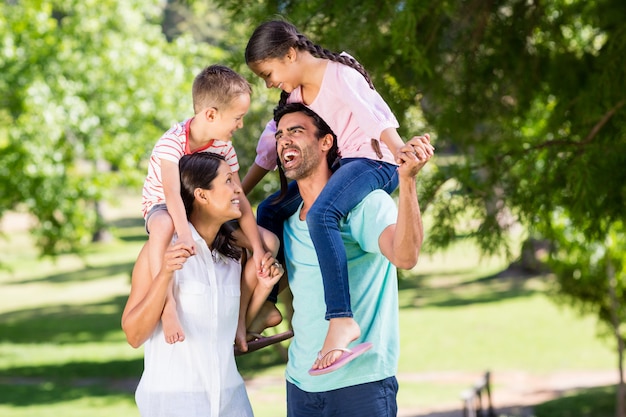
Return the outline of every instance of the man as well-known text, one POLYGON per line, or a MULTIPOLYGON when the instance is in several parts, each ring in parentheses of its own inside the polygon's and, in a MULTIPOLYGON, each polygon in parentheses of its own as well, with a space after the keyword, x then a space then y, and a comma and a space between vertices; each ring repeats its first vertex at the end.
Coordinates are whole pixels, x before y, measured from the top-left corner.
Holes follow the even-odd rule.
POLYGON ((399 351, 397 267, 407 269, 416 265, 423 238, 422 222, 416 191, 416 175, 434 153, 427 136, 413 138, 401 150, 400 158, 403 162, 399 167, 399 197, 398 208, 388 194, 380 190, 370 193, 343 221, 341 229, 347 251, 352 305, 355 319, 361 327, 361 337, 353 343, 359 344, 366 340, 374 344, 371 349, 339 369, 321 376, 313 376, 308 372, 318 353, 319 341, 324 339, 329 324, 324 318, 325 309, 324 292, 319 267, 306 222, 307 212, 332 174, 331 167, 337 155, 336 137, 326 123, 315 113, 302 104, 293 103, 276 110, 278 156, 286 177, 297 181, 304 204, 285 224, 285 254, 294 311, 292 322, 295 335, 289 349, 289 358, 286 371, 288 417, 321 416, 351 416, 368 417, 397 416, 396 396, 398 388, 396 377, 399 351))

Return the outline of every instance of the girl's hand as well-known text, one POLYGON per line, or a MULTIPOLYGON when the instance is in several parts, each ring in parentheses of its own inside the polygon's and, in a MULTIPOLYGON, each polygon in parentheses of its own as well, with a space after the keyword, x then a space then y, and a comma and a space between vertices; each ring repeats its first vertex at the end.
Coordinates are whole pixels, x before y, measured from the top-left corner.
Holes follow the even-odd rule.
POLYGON ((402 161, 398 169, 400 176, 415 177, 421 169, 430 159, 434 154, 434 148, 430 143, 428 134, 423 136, 412 138, 406 145, 401 148, 398 155, 400 160, 402 161))

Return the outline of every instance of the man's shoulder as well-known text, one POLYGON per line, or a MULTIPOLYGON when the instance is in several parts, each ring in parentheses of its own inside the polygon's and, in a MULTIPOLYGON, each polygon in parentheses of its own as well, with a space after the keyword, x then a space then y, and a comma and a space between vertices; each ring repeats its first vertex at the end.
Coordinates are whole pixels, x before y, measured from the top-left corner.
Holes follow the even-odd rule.
POLYGON ((397 219, 397 207, 392 197, 383 190, 374 190, 367 195, 361 202, 350 211, 344 223, 344 227, 348 228, 352 237, 359 241, 362 238, 369 238, 373 235, 378 235, 388 226, 395 223, 397 219))
POLYGON ((395 203, 392 197, 386 192, 377 188, 376 190, 370 192, 366 197, 362 199, 360 203, 355 206, 350 212, 353 213, 359 211, 366 213, 370 213, 373 208, 379 209, 393 206, 395 208, 395 203))

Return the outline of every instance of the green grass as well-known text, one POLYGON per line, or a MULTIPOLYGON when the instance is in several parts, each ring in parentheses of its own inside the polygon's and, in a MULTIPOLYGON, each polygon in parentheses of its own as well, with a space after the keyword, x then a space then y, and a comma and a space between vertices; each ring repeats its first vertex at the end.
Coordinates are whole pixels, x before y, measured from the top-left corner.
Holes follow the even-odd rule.
MULTIPOLYGON (((143 367, 142 350, 129 347, 120 328, 120 317, 129 289, 129 279, 133 261, 145 237, 142 222, 135 218, 118 217, 114 219, 116 240, 110 244, 89 246, 82 257, 67 255, 53 261, 39 259, 27 234, 22 231, 11 232, 9 241, 0 241, 1 262, 12 269, 0 271, 0 415, 5 417, 138 415, 133 398, 133 390, 143 367)), ((493 372, 520 370, 542 373, 563 370, 614 369, 617 360, 609 341, 598 340, 594 318, 581 318, 570 309, 555 305, 546 294, 546 278, 500 273, 506 264, 500 258, 479 258, 471 244, 459 244, 445 252, 422 257, 418 266, 411 274, 403 274, 400 283, 401 358, 399 369, 400 390, 398 400, 401 409, 441 404, 460 404, 459 393, 469 385, 462 381, 424 381, 413 378, 417 373, 442 371, 493 372)), ((247 380, 252 403, 258 417, 284 416, 284 361, 276 349, 266 349, 237 359, 241 372, 247 380)), ((570 396, 537 407, 537 417, 577 416, 590 415, 603 417, 613 415, 614 387, 572 392, 570 396), (574 413, 587 407, 594 411, 586 414, 574 413)))
POLYGON ((602 416, 611 417, 615 415, 615 407, 616 389, 613 385, 608 387, 600 387, 588 389, 574 390, 565 394, 562 398, 550 401, 535 407, 535 411, 536 417, 600 417, 602 416))

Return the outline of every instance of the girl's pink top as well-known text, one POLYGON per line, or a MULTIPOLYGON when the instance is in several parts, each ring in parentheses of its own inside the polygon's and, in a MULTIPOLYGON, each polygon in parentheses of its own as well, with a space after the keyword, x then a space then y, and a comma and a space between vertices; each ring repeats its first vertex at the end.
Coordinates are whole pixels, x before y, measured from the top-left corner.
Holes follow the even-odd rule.
MULTIPOLYGON (((381 133, 388 128, 398 128, 399 124, 388 106, 377 91, 371 89, 364 77, 356 70, 346 65, 337 62, 329 61, 327 65, 319 93, 312 103, 308 106, 322 117, 335 133, 338 139, 338 146, 342 158, 365 158, 384 161, 396 165, 393 154, 380 139, 381 133), (371 138, 378 139, 383 158, 378 157, 371 144, 371 138)), ((266 126, 258 142, 255 163, 266 170, 275 170, 277 156, 275 136, 276 124, 272 119, 266 126)), ((297 87, 290 95, 287 102, 303 102, 302 97, 301 87, 297 87)))

